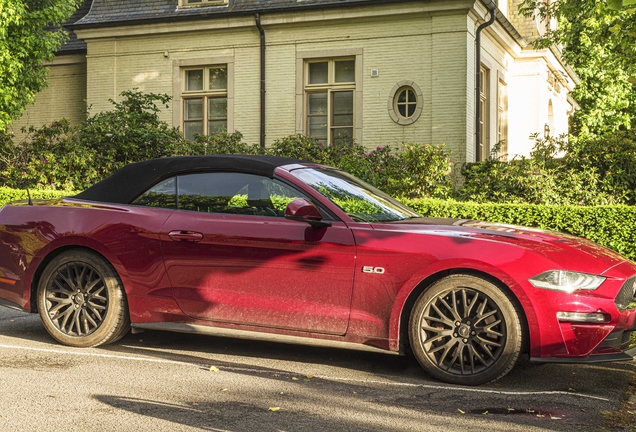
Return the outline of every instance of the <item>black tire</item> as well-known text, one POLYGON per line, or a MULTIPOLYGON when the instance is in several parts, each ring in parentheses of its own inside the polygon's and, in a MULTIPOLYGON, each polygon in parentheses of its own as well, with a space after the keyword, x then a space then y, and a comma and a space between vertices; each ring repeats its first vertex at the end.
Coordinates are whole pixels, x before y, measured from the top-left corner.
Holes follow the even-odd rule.
POLYGON ((37 293, 38 311, 46 329, 51 336, 62 344, 75 347, 93 347, 114 342, 122 337, 128 332, 130 325, 127 303, 122 283, 113 267, 98 254, 83 250, 71 250, 62 253, 54 258, 46 267, 39 281, 37 293))
POLYGON ((409 338, 414 355, 427 373, 440 380, 450 383, 464 385, 480 385, 500 378, 512 370, 519 358, 524 341, 523 330, 515 303, 507 294, 491 282, 475 276, 458 274, 446 277, 436 282, 420 295, 413 307, 409 322, 409 338))

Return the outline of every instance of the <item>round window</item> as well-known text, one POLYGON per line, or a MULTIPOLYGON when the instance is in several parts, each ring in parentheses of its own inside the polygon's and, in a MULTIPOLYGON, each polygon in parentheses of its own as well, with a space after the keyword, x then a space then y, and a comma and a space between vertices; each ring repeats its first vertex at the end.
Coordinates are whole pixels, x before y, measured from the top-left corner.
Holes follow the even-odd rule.
POLYGON ((406 86, 399 89, 397 95, 395 98, 396 110, 399 116, 405 119, 411 118, 414 114, 417 106, 417 99, 416 95, 414 91, 411 87, 406 86))
POLYGON ((394 86, 389 96, 389 104, 388 109, 390 117, 397 123, 401 125, 410 125, 418 119, 422 110, 422 93, 418 85, 411 81, 401 81, 394 86))

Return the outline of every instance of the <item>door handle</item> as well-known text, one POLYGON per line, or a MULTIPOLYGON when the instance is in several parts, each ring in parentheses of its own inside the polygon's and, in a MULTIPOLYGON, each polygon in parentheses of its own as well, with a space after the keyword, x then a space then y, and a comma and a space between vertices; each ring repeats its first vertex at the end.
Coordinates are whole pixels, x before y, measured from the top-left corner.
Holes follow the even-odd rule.
POLYGON ((188 231, 175 230, 168 233, 168 236, 174 241, 190 241, 197 242, 203 240, 203 234, 198 232, 188 231))

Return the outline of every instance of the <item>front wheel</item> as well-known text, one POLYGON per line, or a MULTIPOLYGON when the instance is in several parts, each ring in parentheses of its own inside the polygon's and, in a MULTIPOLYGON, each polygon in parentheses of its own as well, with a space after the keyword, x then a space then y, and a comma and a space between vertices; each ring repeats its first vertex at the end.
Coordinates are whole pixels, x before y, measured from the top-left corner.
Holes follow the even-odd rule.
POLYGON ((409 323, 409 336, 412 349, 417 360, 429 374, 438 379, 449 383, 465 385, 478 385, 498 379, 508 373, 515 365, 520 355, 523 341, 523 330, 517 309, 510 297, 498 287, 485 279, 468 275, 451 275, 436 282, 419 296, 412 310, 409 323))
POLYGON ((113 342, 125 335, 129 328, 129 318, 123 286, 116 272, 108 262, 94 252, 79 250, 64 252, 52 259, 45 269, 38 284, 37 297, 38 310, 44 325, 49 334, 60 343, 76 347, 92 347, 113 342))

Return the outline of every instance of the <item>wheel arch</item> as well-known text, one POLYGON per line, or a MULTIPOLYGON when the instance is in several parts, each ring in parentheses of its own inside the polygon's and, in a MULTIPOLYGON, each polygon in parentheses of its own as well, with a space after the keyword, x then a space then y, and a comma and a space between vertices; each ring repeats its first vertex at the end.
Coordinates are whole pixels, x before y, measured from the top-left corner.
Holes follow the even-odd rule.
POLYGON ((39 282, 44 271, 50 262, 57 256, 65 252, 72 250, 92 252, 100 257, 111 266, 119 277, 124 287, 124 295, 127 295, 125 287, 128 286, 128 277, 121 263, 113 256, 109 257, 96 248, 85 245, 77 244, 65 244, 48 251, 38 263, 31 278, 30 289, 30 297, 29 301, 31 312, 38 313, 37 298, 37 293, 39 282))
POLYGON ((505 283, 500 279, 485 271, 469 268, 453 268, 439 271, 428 276, 415 286, 408 295, 401 308, 399 315, 399 324, 397 338, 399 354, 403 355, 410 351, 408 330, 410 314, 418 297, 436 282, 450 275, 459 274, 473 276, 482 278, 493 284, 503 291, 511 300, 518 311, 523 333, 523 341, 522 354, 528 353, 530 348, 530 340, 529 336, 530 332, 528 318, 520 300, 513 290, 505 283))

